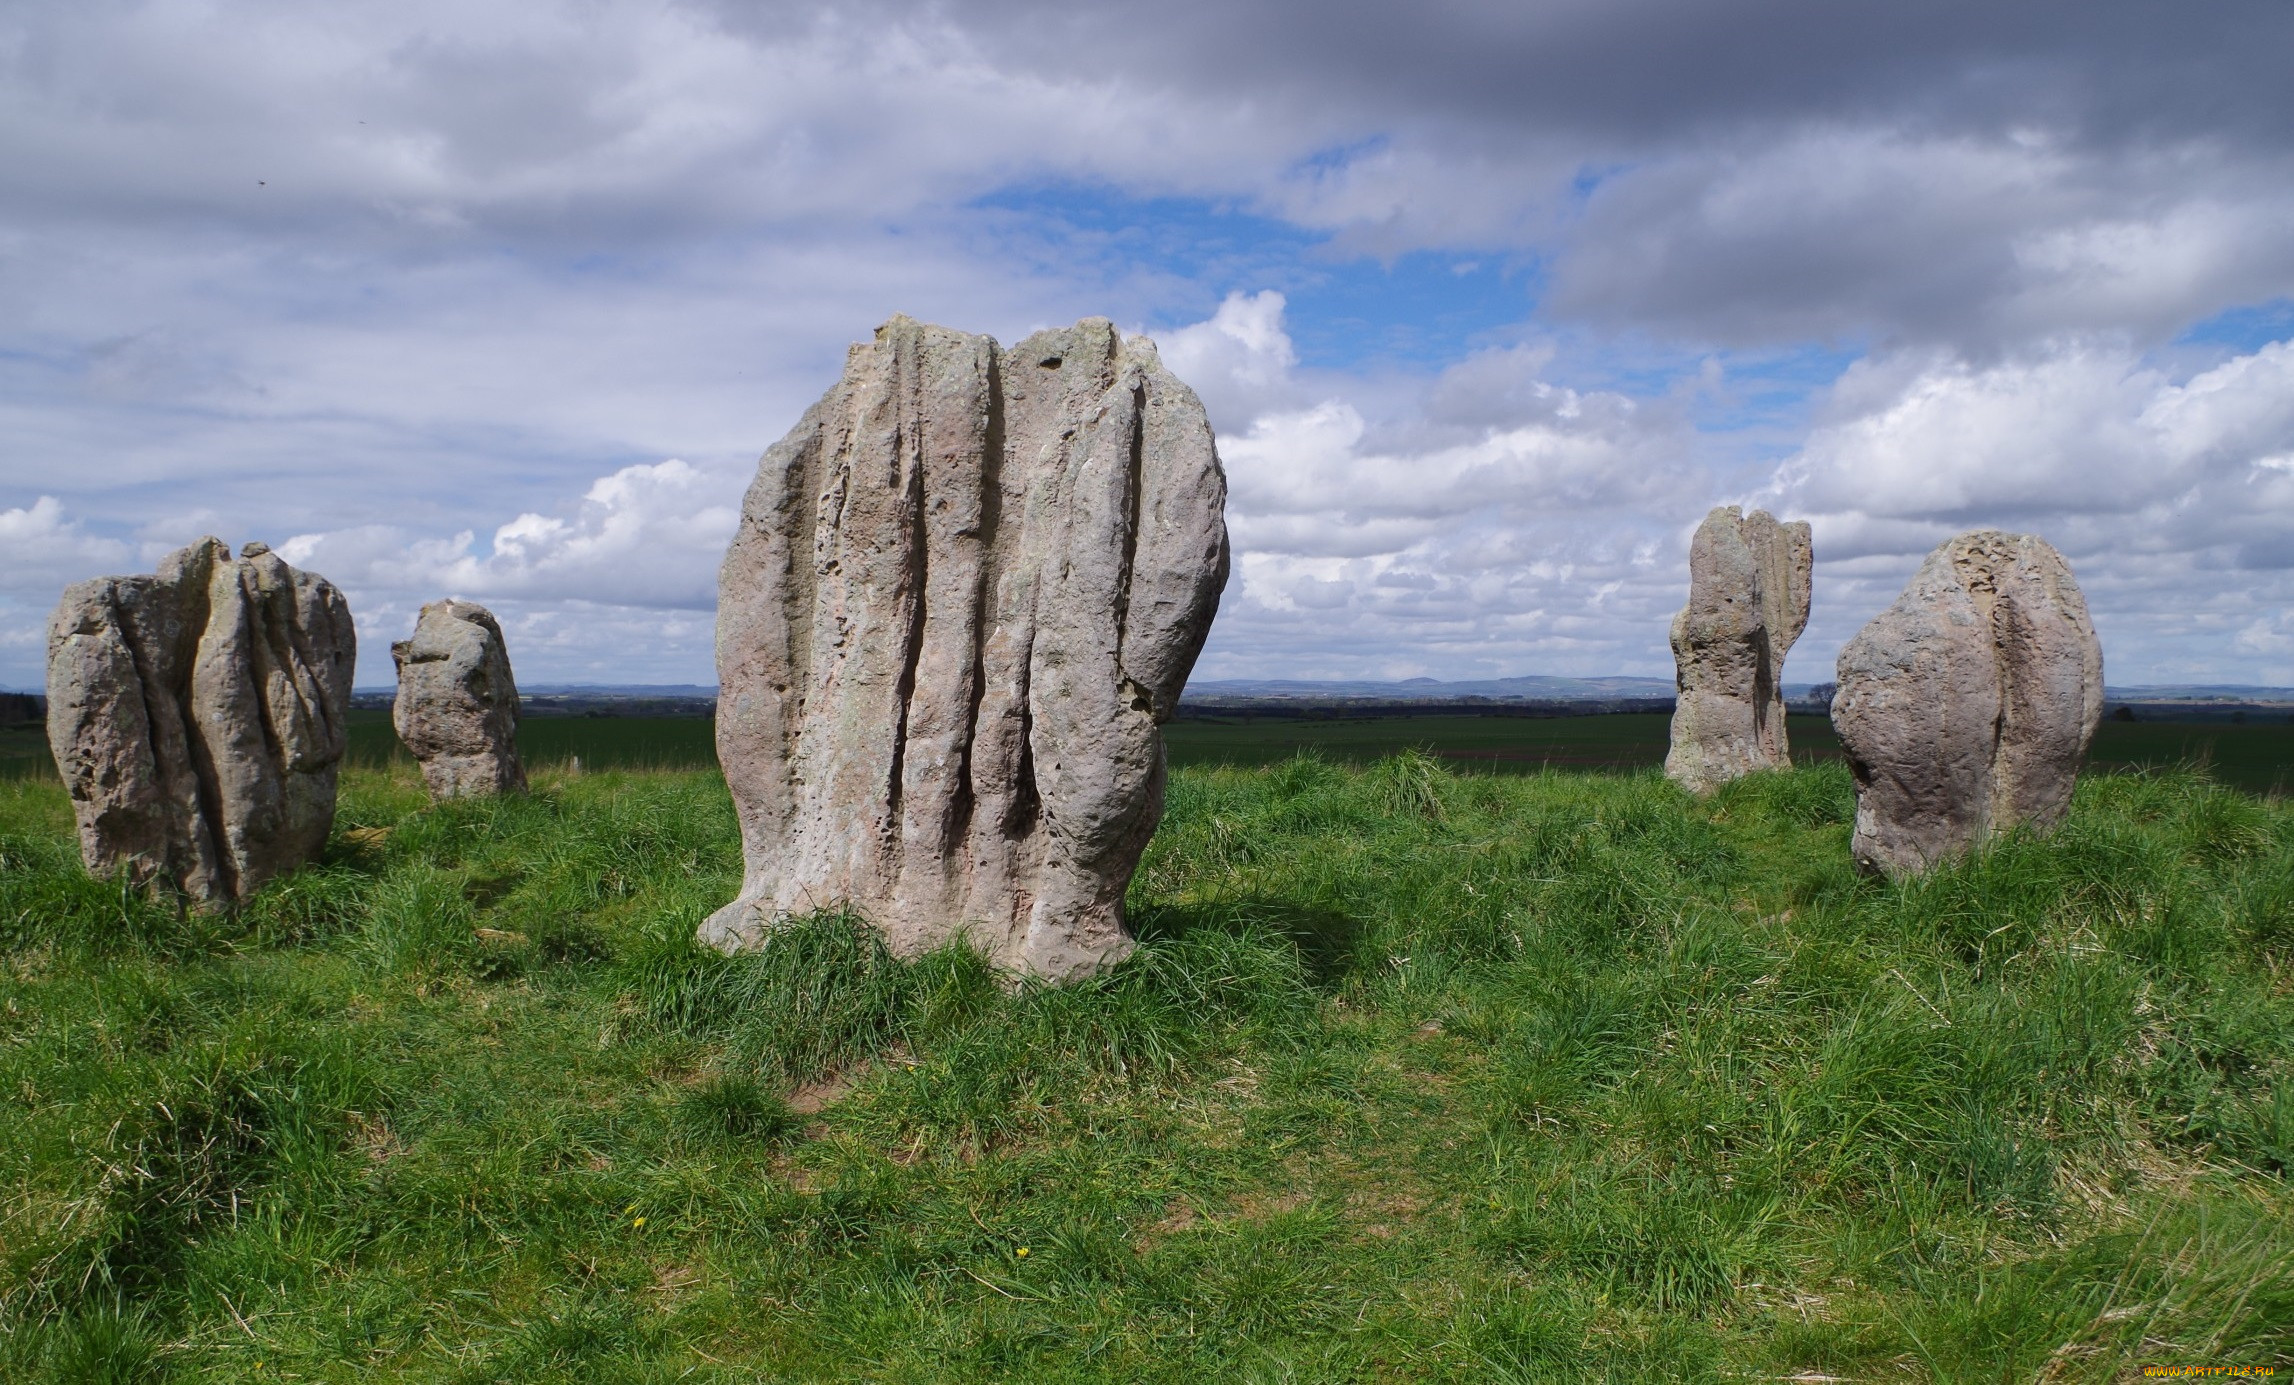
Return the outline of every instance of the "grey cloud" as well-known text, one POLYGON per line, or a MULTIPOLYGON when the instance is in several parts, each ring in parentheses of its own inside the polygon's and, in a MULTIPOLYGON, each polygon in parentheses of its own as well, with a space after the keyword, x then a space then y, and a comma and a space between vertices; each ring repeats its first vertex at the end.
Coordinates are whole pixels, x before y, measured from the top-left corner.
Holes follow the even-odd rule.
POLYGON ((1673 155, 1595 191, 1559 262, 1550 307, 1611 322, 1644 322, 1714 340, 1752 342, 1803 337, 1939 339, 1980 346, 2066 331, 2123 331, 2160 341, 2201 315, 2294 287, 2294 249, 2280 231, 2294 211, 2284 152, 2235 156, 2206 142, 2107 158, 2039 136, 1991 141, 1912 139, 1888 129, 1816 128, 1741 151, 1695 151, 1673 155))
POLYGON ((2171 8, 2142 3, 1842 5, 1806 0, 1716 6, 1685 0, 1534 4, 1296 5, 1180 0, 1141 25, 1129 10, 1025 2, 939 6, 983 50, 1051 70, 1092 54, 1116 79, 1218 100, 1241 88, 1261 94, 1253 119, 1323 146, 1253 193, 1284 216, 1330 229, 1354 250, 1389 255, 1424 246, 1513 245, 1550 255, 1553 313, 1728 343, 1765 343, 1818 335, 1850 340, 1938 340, 1978 348, 2064 330, 2127 329, 2160 340, 2199 315, 2294 290, 2294 252, 2286 242, 2294 105, 2280 56, 2294 49, 2294 11, 2270 2, 2171 8))
MULTIPOLYGON (((2275 148, 2294 119, 2294 99, 2280 79, 2281 55, 2294 47, 2294 14, 2267 0, 2193 8, 2054 0, 2005 6, 1969 0, 1913 5, 1842 5, 1822 0, 1761 0, 1718 7, 1695 0, 1551 0, 1527 5, 1455 0, 1405 7, 1355 0, 1301 7, 1272 0, 1171 0, 1143 24, 1137 11, 1032 0, 952 0, 932 8, 978 36, 983 48, 1047 66, 1091 60, 1118 71, 1148 71, 1167 83, 1223 89, 1243 82, 1305 100, 1379 104, 1383 111, 1644 142, 1672 138, 1720 119, 1754 124, 1869 115, 1916 116, 1935 128, 2002 128, 2043 116, 2107 141, 2222 130, 2275 148)), ((737 30, 755 10, 728 0, 710 8, 737 30)), ((907 6, 862 5, 878 17, 907 13, 907 6)))
POLYGON ((2242 569, 2265 570, 2281 570, 2294 569, 2294 531, 2283 530, 2242 545, 2236 551, 2236 565, 2242 569))
POLYGON ((1428 397, 1424 414, 1429 423, 1470 429, 1514 424, 1526 419, 1550 419, 1569 399, 1568 393, 1554 388, 1542 377, 1556 354, 1552 345, 1540 343, 1480 351, 1444 371, 1428 397))
POLYGON ((964 216, 967 199, 1010 179, 1075 178, 1141 192, 1240 197, 1381 255, 1427 246, 1508 247, 1549 257, 1554 313, 1729 342, 1772 342, 1810 333, 1978 344, 2054 330, 2122 327, 2156 336, 2222 306, 2294 290, 2294 256, 2283 238, 2294 110, 2277 56, 2294 48, 2294 12, 2277 3, 1852 6, 1809 0, 1715 6, 1694 0, 1314 6, 1181 0, 1152 12, 1062 4, 530 4, 487 11, 418 3, 299 10, 241 0, 204 24, 154 6, 31 4, 10 12, 17 41, 0 54, 0 160, 10 168, 8 208, 22 224, 137 221, 238 231, 406 258, 482 253, 500 238, 576 261, 662 254, 692 238, 964 216))

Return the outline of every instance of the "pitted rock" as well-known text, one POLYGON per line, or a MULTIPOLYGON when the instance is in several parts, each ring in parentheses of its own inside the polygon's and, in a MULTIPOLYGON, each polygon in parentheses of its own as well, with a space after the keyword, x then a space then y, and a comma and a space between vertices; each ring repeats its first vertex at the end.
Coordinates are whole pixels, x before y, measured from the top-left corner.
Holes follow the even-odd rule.
POLYGON ((249 543, 236 560, 222 542, 209 537, 162 560, 156 576, 103 577, 68 587, 51 621, 48 646, 48 738, 75 810, 84 862, 99 876, 123 871, 137 884, 170 884, 204 907, 244 898, 267 881, 318 856, 331 828, 355 656, 355 629, 342 595, 322 577, 293 568, 262 544, 249 543))
POLYGON ((960 934, 1004 966, 1059 980, 1089 975, 1130 950, 1122 896, 1160 815, 1165 770, 1159 724, 1169 717, 1207 634, 1228 570, 1224 475, 1200 400, 1162 366, 1152 344, 1096 318, 1032 336, 1015 346, 898 317, 849 353, 843 377, 762 460, 720 577, 718 750, 741 820, 746 868, 741 896, 704 922, 702 939, 728 949, 760 944, 780 918, 848 906, 880 928, 896 952, 912 956, 960 934))
POLYGON ((1758 770, 1790 767, 1790 758, 1780 680, 1787 653, 1808 622, 1813 552, 1806 522, 1779 523, 1764 510, 1745 515, 1736 506, 1711 510, 1691 540, 1689 601, 1673 622, 1670 638, 1677 666, 1677 698, 1665 771, 1669 777, 1694 793, 1708 794, 1729 780, 1758 770))
POLYGON ((393 705, 393 724, 400 738, 417 759, 434 799, 486 796, 527 788, 516 740, 520 703, 499 622, 485 607, 452 598, 422 606, 413 637, 391 646, 399 682, 393 705))
POLYGON ((2081 593, 2062 555, 2036 536, 1980 531, 1957 536, 1931 553, 1895 603, 1872 621, 1841 652, 1831 716, 1857 783, 1857 808, 1852 851, 1865 868, 1895 875, 1921 872, 2012 826, 2051 831, 2068 810, 2080 763, 2101 717, 2104 688, 2101 649, 2081 593))

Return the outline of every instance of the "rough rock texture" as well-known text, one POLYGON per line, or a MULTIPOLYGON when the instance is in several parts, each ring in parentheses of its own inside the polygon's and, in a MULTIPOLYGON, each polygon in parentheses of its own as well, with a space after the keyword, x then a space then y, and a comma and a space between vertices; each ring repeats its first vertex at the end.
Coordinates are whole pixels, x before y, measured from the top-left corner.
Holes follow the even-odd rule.
POLYGON ((49 740, 75 809, 84 861, 99 876, 123 870, 138 883, 174 885, 202 906, 239 899, 317 855, 331 827, 355 655, 355 630, 344 598, 324 578, 292 568, 262 544, 248 544, 236 560, 219 540, 209 538, 166 557, 156 576, 104 577, 68 587, 50 624, 48 655, 49 740))
POLYGON ((2079 764, 2100 719, 2104 688, 2100 645, 2069 567, 2051 545, 2033 536, 1981 531, 1958 536, 1930 554, 1898 600, 1863 629, 1841 652, 1831 716, 1858 783, 1853 852, 1864 867, 1892 874, 1915 873, 1964 851, 1991 833, 2022 823, 2043 832, 2059 823, 2069 804, 2079 764))
POLYGON ((741 897, 704 922, 701 938, 727 949, 757 944, 778 917, 848 905, 881 929, 896 952, 913 955, 959 933, 1003 964, 1059 980, 1087 975, 1129 951, 1121 898, 1160 813, 1165 771, 1160 734, 1205 638, 1228 572, 1224 478, 1202 406, 1141 338, 1124 339, 1102 318, 1032 336, 1015 347, 898 317, 850 352, 842 379, 762 461, 720 575, 718 751, 739 810, 747 867, 741 897))
POLYGON ((1761 769, 1790 766, 1780 679, 1786 655, 1806 624, 1809 612, 1812 559, 1810 528, 1805 522, 1779 523, 1764 510, 1747 515, 1731 506, 1712 509, 1691 540, 1689 601, 1672 623, 1671 642, 1676 659, 1678 692, 1665 773, 1693 793, 1709 793, 1731 779, 1761 769))
POLYGON ((399 678, 392 719, 398 735, 420 763, 433 797, 439 800, 525 790, 526 782, 516 747, 519 700, 499 623, 489 611, 473 603, 450 599, 422 606, 413 637, 391 646, 399 678))

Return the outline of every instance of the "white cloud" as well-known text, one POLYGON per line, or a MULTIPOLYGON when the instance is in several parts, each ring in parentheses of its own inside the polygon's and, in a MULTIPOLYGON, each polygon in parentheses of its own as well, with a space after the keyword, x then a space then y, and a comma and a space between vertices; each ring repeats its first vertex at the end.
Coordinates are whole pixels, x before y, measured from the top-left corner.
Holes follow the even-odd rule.
POLYGON ((714 610, 716 569, 738 521, 738 499, 746 477, 703 471, 674 458, 656 465, 627 467, 592 484, 572 519, 525 512, 495 531, 489 556, 461 555, 440 569, 441 582, 476 595, 549 596, 625 606, 714 610))
POLYGON ((128 548, 116 540, 86 533, 79 521, 67 518, 63 506, 54 496, 42 495, 29 507, 0 510, 0 592, 52 599, 64 584, 100 574, 105 567, 125 560, 128 548))
MULTIPOLYGON (((452 596, 503 605, 552 656, 587 637, 601 641, 590 661, 609 656, 602 639, 608 627, 636 635, 642 647, 610 652, 638 664, 662 662, 649 632, 684 640, 696 620, 705 625, 713 619, 717 567, 735 528, 744 476, 673 460, 629 467, 594 481, 570 515, 523 512, 495 529, 486 553, 473 552, 476 534, 468 529, 449 536, 419 536, 385 524, 295 535, 276 546, 283 558, 335 581, 351 600, 368 642, 362 677, 373 682, 387 666, 386 641, 375 629, 390 615, 410 626, 413 611, 426 601, 452 596)), ((675 681, 709 681, 704 667, 683 667, 675 681)))
POLYGON ((1294 676, 1408 676, 1425 673, 1654 671, 1646 629, 1661 628, 1683 580, 1654 559, 1679 547, 1682 523, 1704 509, 1712 478, 1692 460, 1687 421, 1666 401, 1566 388, 1537 378, 1552 352, 1540 346, 1491 348, 1408 390, 1378 389, 1290 404, 1338 383, 1300 375, 1280 315, 1281 299, 1229 299, 1211 321, 1175 332, 1185 358, 1245 379, 1263 408, 1245 427, 1222 435, 1238 569, 1203 661, 1203 677, 1285 670, 1294 676), (1356 401, 1383 395, 1394 401, 1376 421, 1356 401))
POLYGON ((41 495, 28 506, 0 510, 0 686, 39 687, 43 680, 47 620, 64 586, 120 568, 128 559, 129 547, 119 540, 88 532, 53 495, 41 495))
POLYGON ((2178 533, 2248 533, 2244 519, 2277 512, 2286 497, 2271 472, 2294 441, 2294 341, 2275 343, 2219 364, 2179 384, 2123 346, 2073 340, 2026 357, 1980 366, 1951 357, 1875 358, 1854 365, 1836 388, 1836 408, 1846 416, 1814 429, 1803 450, 1780 471, 1779 486, 1792 501, 1822 515, 1954 523, 1982 518, 2179 514, 2178 533))
POLYGON ((1964 528, 1997 527, 2040 533, 2069 555, 2095 612, 2115 682, 2236 680, 2241 655, 2284 669, 2274 616, 2256 620, 2256 607, 2283 609, 2294 596, 2294 473, 2280 463, 2294 451, 2294 340, 2230 358, 2179 383, 2126 346, 2075 340, 1986 366, 1929 354, 1859 362, 1835 391, 1838 417, 1812 431, 1805 447, 1779 470, 1770 501, 1813 519, 1819 561, 1818 616, 1810 644, 1830 649, 1888 600, 1925 550, 1964 528))
POLYGON ((1217 427, 1228 428, 1246 425, 1268 408, 1296 400, 1298 388, 1291 378, 1298 361, 1291 339, 1283 327, 1284 295, 1272 289, 1250 295, 1232 291, 1210 319, 1157 335, 1158 351, 1167 366, 1198 392, 1217 427))

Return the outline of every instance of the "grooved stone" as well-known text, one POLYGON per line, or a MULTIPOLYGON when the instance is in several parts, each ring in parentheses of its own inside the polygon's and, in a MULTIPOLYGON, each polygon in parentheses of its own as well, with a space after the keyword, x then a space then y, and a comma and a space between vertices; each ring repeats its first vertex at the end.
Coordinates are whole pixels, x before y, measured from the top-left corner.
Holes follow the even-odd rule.
POLYGON ((138 884, 170 883, 202 906, 237 900, 318 855, 331 828, 355 656, 355 632, 347 604, 326 579, 294 569, 260 543, 248 543, 238 559, 217 539, 208 538, 164 558, 156 576, 102 577, 68 587, 50 623, 48 650, 49 740, 75 811, 84 862, 98 876, 123 870, 138 884))
POLYGON ((1893 875, 1921 872, 2014 825, 2051 831, 2068 810, 2078 768, 2101 717, 2104 687, 2101 650, 2080 590, 2060 553, 2036 536, 1977 530, 1932 551, 1896 602, 1858 633, 1840 654, 1832 719, 1857 781, 1857 810, 1852 849, 1860 865, 1893 875))
POLYGON ((702 940, 730 950, 759 944, 780 917, 848 906, 880 928, 896 952, 912 956, 960 934, 1003 965, 1059 980, 1089 975, 1130 950, 1121 899, 1160 813, 1165 770, 1160 734, 1207 634, 1228 570, 1224 477, 1202 406, 1141 337, 1124 340, 1104 318, 1037 334, 1006 351, 993 340, 896 317, 849 353, 843 377, 762 460, 720 575, 718 752, 740 813, 746 868, 741 895, 702 924, 702 940))
POLYGON ((483 796, 526 789, 516 742, 520 703, 499 623, 487 609, 473 603, 451 599, 422 606, 413 637, 391 646, 399 682, 393 705, 393 724, 399 736, 419 762, 434 799, 483 796))
POLYGON ((1791 765, 1780 679, 1787 652, 1807 625, 1813 554, 1807 522, 1778 523, 1766 510, 1744 515, 1737 506, 1710 510, 1691 541, 1689 601, 1672 623, 1671 640, 1677 667, 1677 699, 1665 769, 1668 777, 1694 793, 1705 794, 1746 773, 1791 765))

